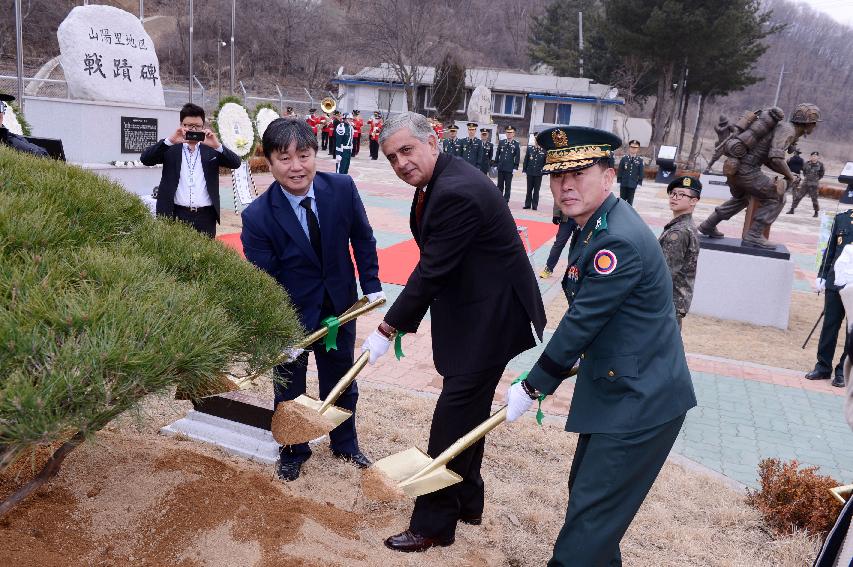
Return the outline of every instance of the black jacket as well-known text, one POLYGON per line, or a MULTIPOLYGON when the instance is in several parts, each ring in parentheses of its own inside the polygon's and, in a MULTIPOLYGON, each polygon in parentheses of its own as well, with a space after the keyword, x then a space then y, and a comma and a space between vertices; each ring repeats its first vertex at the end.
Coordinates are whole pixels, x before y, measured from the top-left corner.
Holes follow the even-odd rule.
POLYGON ((428 309, 430 308, 434 362, 439 373, 445 376, 473 373, 507 363, 511 358, 535 345, 531 322, 540 338, 545 324, 544 308, 533 271, 513 219, 501 195, 490 180, 460 158, 441 153, 426 191, 421 227, 416 226, 414 197, 410 217, 412 231, 421 253, 420 259, 401 294, 387 312, 385 321, 402 332, 415 332, 428 309))
POLYGON ((853 209, 849 209, 836 215, 818 273, 818 277, 823 278, 826 282, 826 288, 833 291, 837 291, 841 288, 835 284, 834 280, 835 276, 834 265, 836 261, 840 256, 845 246, 853 242, 853 209))
MULTIPOLYGON (((150 166, 162 164, 163 170, 157 196, 156 215, 161 216, 174 216, 174 198, 178 186, 182 162, 182 152, 183 144, 166 145, 163 139, 142 152, 140 159, 144 165, 150 166)), ((199 143, 197 147, 201 152, 200 157, 208 192, 219 221, 220 215, 219 188, 218 168, 223 166, 234 170, 240 166, 242 159, 224 145, 221 153, 203 144, 199 143)))
POLYGON ((14 134, 4 127, 0 127, 0 145, 5 145, 22 152, 28 153, 44 157, 49 157, 48 152, 43 148, 28 141, 25 137, 14 134))

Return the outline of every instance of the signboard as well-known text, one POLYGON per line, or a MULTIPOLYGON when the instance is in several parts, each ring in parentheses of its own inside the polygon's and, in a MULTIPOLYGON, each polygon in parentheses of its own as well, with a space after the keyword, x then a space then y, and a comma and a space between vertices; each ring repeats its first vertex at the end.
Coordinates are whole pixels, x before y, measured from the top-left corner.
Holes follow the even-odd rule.
POLYGON ((677 147, 673 146, 661 146, 657 158, 663 160, 675 160, 677 147))
POLYGON ((121 116, 121 153, 141 153, 147 148, 154 144, 158 141, 158 120, 154 118, 130 117, 121 116))
POLYGON ((839 177, 839 181, 843 183, 853 183, 853 162, 847 162, 844 167, 839 177))

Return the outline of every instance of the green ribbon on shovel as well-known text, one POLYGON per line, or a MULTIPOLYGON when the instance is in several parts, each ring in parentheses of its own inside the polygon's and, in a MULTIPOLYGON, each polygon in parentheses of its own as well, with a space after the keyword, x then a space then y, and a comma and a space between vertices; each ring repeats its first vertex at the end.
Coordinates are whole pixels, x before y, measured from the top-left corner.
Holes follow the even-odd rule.
POLYGON ((399 360, 405 356, 402 349, 402 344, 401 339, 406 333, 401 332, 397 332, 394 342, 394 351, 396 359, 399 360))
POLYGON ((327 352, 331 350, 337 350, 337 338, 340 322, 338 318, 334 316, 329 316, 320 323, 328 329, 325 339, 325 345, 327 352))
MULTIPOLYGON (((542 409, 542 403, 546 397, 545 394, 541 394, 538 398, 538 407, 536 415, 536 420, 541 427, 544 416, 542 409)), ((516 378, 511 384, 512 385, 520 382, 526 378, 529 372, 525 371, 516 378)))

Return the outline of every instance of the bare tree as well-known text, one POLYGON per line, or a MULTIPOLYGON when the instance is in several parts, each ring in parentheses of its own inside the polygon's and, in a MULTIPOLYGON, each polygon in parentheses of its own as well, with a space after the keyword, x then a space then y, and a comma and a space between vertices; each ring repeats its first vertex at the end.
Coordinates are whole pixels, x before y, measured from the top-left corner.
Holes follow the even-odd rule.
POLYGON ((357 47, 364 51, 375 63, 386 64, 396 80, 404 85, 409 109, 414 109, 417 84, 421 83, 427 66, 435 63, 434 51, 446 38, 446 31, 451 20, 449 10, 441 5, 419 0, 363 0, 348 16, 348 22, 352 25, 357 42, 357 47))

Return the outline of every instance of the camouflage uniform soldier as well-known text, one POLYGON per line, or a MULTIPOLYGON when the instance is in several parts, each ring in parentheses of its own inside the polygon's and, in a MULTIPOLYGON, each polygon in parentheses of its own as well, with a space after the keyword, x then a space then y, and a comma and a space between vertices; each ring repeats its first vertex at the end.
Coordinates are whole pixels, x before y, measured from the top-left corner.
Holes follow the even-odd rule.
POLYGON ((693 222, 692 215, 701 193, 702 183, 694 177, 682 176, 669 183, 667 190, 669 197, 669 207, 673 214, 673 219, 664 228, 659 240, 666 262, 671 272, 673 288, 673 302, 678 323, 681 328, 683 318, 688 314, 692 298, 699 252, 698 232, 693 222))
POLYGON ((747 233, 741 241, 744 246, 772 249, 776 246, 767 241, 763 233, 778 217, 784 207, 786 188, 783 181, 771 179, 761 171, 761 166, 765 165, 782 176, 792 186, 799 178, 788 169, 785 159, 786 152, 801 136, 810 134, 820 120, 820 111, 816 105, 804 103, 797 106, 789 122, 784 122, 784 113, 776 106, 745 115, 736 126, 740 133, 731 137, 725 145, 726 160, 724 166, 732 198, 716 208, 712 214, 698 226, 699 233, 712 238, 721 238, 725 236, 715 227, 722 221, 730 218, 746 208, 751 196, 758 200, 757 211, 747 233))
POLYGON ((819 209, 818 200, 818 191, 819 187, 818 183, 825 173, 824 165, 819 160, 820 153, 815 151, 810 154, 810 160, 804 164, 802 168, 802 180, 798 188, 794 193, 791 208, 786 214, 793 214, 796 208, 804 196, 808 193, 812 201, 814 212, 814 217, 818 216, 819 209))

